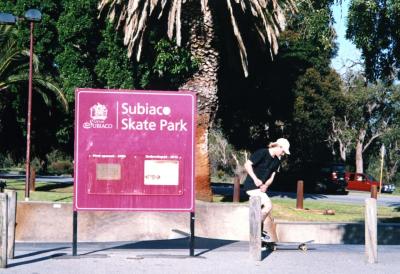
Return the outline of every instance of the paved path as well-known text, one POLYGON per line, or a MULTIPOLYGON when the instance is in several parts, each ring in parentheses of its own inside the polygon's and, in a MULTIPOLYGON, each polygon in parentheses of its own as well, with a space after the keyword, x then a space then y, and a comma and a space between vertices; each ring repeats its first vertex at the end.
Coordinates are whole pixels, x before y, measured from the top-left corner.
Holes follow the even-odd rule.
POLYGON ((177 242, 172 239, 171 246, 167 241, 151 241, 136 243, 78 244, 78 257, 72 257, 70 244, 17 244, 16 251, 16 258, 9 261, 9 268, 0 270, 0 273, 65 274, 87 273, 91 274, 114 273, 166 273, 209 273, 297 273, 352 273, 356 274, 381 273, 396 273, 395 269, 400 269, 400 246, 380 246, 378 251, 379 261, 376 265, 365 263, 364 246, 360 245, 313 245, 311 250, 304 252, 296 250, 283 250, 270 253, 264 252, 264 259, 258 262, 249 259, 248 242, 221 241, 219 245, 210 245, 210 242, 197 242, 196 257, 188 257, 189 251, 185 248, 186 239, 177 242))

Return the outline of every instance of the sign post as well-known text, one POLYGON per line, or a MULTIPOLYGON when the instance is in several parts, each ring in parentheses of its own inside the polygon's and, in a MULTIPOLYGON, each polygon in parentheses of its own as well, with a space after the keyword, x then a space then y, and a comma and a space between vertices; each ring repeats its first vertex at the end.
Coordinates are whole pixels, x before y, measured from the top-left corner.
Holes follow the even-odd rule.
MULTIPOLYGON (((129 211, 190 212, 194 221, 194 156, 196 121, 196 95, 190 92, 139 91, 119 90, 77 89, 76 94, 74 184, 74 212, 82 210, 129 211)), ((74 213, 74 226, 77 225, 77 217, 74 213)))
POLYGON ((385 152, 385 148, 384 144, 382 144, 381 149, 381 162, 380 173, 379 190, 379 194, 381 194, 382 184, 383 172, 383 168, 385 152))

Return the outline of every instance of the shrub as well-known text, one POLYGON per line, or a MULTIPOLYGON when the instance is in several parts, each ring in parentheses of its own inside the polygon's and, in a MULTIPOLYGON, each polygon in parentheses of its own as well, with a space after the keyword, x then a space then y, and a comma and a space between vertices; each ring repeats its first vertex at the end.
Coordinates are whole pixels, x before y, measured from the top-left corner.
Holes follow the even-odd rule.
POLYGON ((67 160, 59 160, 54 162, 53 162, 49 165, 48 169, 49 173, 58 174, 56 175, 67 174, 72 174, 73 172, 73 165, 71 161, 67 160))

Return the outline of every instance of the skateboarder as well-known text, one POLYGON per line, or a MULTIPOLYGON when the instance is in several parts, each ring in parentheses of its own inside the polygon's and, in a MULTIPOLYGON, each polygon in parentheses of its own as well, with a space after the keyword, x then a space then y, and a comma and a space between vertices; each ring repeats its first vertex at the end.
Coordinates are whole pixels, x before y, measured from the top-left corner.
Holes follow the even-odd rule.
POLYGON ((272 205, 271 201, 266 192, 269 186, 273 181, 276 173, 279 169, 280 165, 280 158, 285 154, 290 154, 289 149, 290 145, 288 140, 284 138, 279 138, 274 142, 269 144, 267 148, 263 148, 255 151, 245 163, 244 167, 248 174, 244 182, 244 189, 249 196, 260 196, 261 200, 262 241, 265 242, 273 242, 277 241, 273 226, 273 221, 271 215, 272 205))

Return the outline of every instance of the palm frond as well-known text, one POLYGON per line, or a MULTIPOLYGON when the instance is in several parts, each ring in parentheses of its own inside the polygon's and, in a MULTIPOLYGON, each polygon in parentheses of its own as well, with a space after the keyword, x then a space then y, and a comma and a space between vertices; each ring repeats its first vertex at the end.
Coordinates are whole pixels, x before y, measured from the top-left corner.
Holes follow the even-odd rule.
POLYGON ((68 102, 62 90, 54 83, 53 83, 51 79, 42 77, 40 76, 35 76, 34 78, 33 76, 33 81, 42 87, 49 91, 52 91, 53 93, 64 108, 65 111, 68 111, 68 102))
MULTIPOLYGON (((57 85, 53 83, 51 79, 36 75, 37 76, 33 76, 32 81, 34 85, 34 91, 45 89, 47 91, 51 91, 62 105, 65 111, 68 111, 68 102, 63 92, 57 85)), ((11 85, 14 84, 27 82, 29 78, 29 73, 21 73, 15 75, 15 74, 0 82, 0 91, 6 89, 11 85)), ((42 95, 44 101, 48 103, 47 94, 44 98, 42 95)))
MULTIPOLYGON (((141 54, 143 39, 148 22, 151 17, 155 15, 160 19, 168 6, 167 34, 170 39, 175 39, 179 47, 182 43, 181 26, 181 16, 183 5, 187 0, 129 0, 125 1, 119 0, 100 0, 98 7, 101 16, 105 13, 111 22, 117 21, 117 28, 124 27, 124 43, 128 48, 128 56, 131 57, 136 48, 136 59, 139 60, 141 54), (158 14, 153 13, 158 10, 158 14)), ((278 53, 278 38, 280 34, 286 27, 286 13, 289 12, 295 13, 297 11, 295 0, 226 0, 228 12, 233 31, 237 42, 244 74, 248 76, 248 65, 246 47, 239 26, 235 11, 240 10, 245 16, 251 16, 256 30, 263 44, 269 47, 271 58, 278 53), (238 8, 234 7, 235 4, 238 8)), ((202 13, 205 14, 210 7, 207 0, 200 0, 202 13)))
POLYGON ((233 28, 235 37, 236 37, 239 47, 239 51, 241 59, 242 66, 246 77, 248 76, 248 65, 246 48, 245 48, 242 37, 237 25, 236 19, 233 13, 232 5, 230 0, 226 0, 227 2, 228 9, 230 14, 231 21, 233 28))

